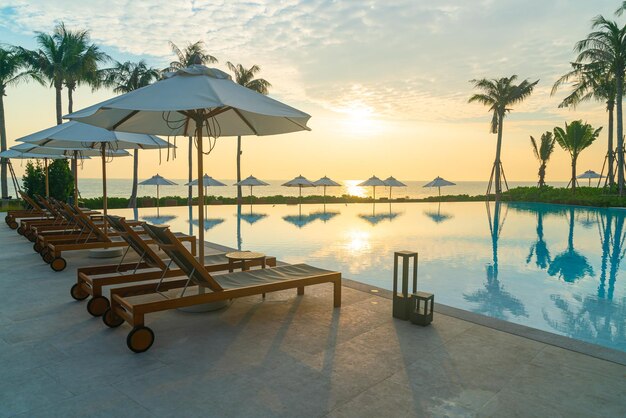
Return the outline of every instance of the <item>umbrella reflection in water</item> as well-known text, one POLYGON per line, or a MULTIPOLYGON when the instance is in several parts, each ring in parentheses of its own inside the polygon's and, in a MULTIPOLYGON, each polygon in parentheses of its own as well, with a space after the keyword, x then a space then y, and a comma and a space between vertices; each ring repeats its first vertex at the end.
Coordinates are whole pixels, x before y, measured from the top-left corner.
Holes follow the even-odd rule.
POLYGON ((424 214, 433 220, 436 224, 442 223, 454 217, 453 215, 445 213, 442 213, 440 209, 441 203, 440 201, 437 206, 437 211, 429 210, 431 211, 424 211, 424 214))

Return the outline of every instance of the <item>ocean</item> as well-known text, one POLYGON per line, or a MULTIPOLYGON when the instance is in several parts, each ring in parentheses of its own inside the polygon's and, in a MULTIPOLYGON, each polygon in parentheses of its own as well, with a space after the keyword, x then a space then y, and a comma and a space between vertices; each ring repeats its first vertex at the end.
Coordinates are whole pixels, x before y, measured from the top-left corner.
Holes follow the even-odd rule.
MULTIPOLYGON (((421 181, 403 181, 408 187, 392 188, 392 198, 406 197, 411 198, 422 198, 437 195, 437 188, 423 188, 430 180, 421 181)), ((327 196, 341 196, 345 194, 366 197, 372 197, 372 187, 358 187, 357 184, 364 180, 335 180, 343 185, 341 187, 327 187, 327 196)), ((458 181, 455 186, 443 187, 441 191, 442 195, 451 194, 457 195, 461 194, 476 195, 485 194, 488 181, 458 181)), ((288 180, 270 180, 262 179, 271 185, 253 188, 253 194, 260 197, 277 195, 298 196, 299 189, 281 186, 288 180)), ((102 196, 102 186, 101 179, 91 178, 79 178, 79 190, 82 198, 90 198, 102 196)), ((107 185, 108 197, 129 197, 132 186, 132 179, 109 179, 107 185)), ((186 179, 169 179, 179 184, 175 186, 160 186, 160 196, 187 196, 186 179)), ((229 197, 236 197, 235 179, 218 179, 229 186, 223 187, 210 187, 208 191, 209 195, 229 197)), ((156 196, 156 186, 140 186, 138 188, 138 196, 156 196)), ((537 181, 512 181, 508 183, 510 188, 521 186, 535 186, 537 181)), ((323 194, 322 187, 311 189, 303 188, 302 192, 303 196, 312 194, 319 195, 323 194)), ((389 196, 389 187, 376 187, 376 198, 389 196)), ((565 187, 568 182, 550 182, 549 184, 556 187, 565 187)), ((243 192, 244 196, 248 196, 250 192, 249 187, 244 187, 243 192)), ((196 195, 196 186, 192 191, 196 195)))

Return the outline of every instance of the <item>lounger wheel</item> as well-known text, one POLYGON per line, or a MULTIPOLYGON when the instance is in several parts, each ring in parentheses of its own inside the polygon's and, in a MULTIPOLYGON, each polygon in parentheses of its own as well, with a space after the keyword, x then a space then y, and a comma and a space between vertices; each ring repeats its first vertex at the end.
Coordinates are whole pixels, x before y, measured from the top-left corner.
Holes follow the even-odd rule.
POLYGON ((55 257, 50 263, 51 268, 56 272, 60 272, 66 268, 67 263, 65 259, 61 257, 55 257))
POLYGON ((85 299, 89 296, 89 294, 83 290, 81 286, 77 283, 76 283, 71 287, 70 292, 72 298, 78 301, 81 301, 85 299))
POLYGON ((17 229, 19 226, 17 222, 13 220, 11 220, 8 225, 12 229, 17 229))
POLYGON ((43 249, 42 245, 38 242, 35 242, 33 245, 33 250, 38 253, 41 253, 43 249))
POLYGON ((147 351, 151 347, 154 342, 154 335, 153 331, 149 328, 144 326, 135 326, 130 332, 127 337, 127 345, 130 350, 136 353, 141 353, 147 351))
POLYGON ((11 217, 10 219, 9 215, 6 215, 5 217, 5 221, 8 225, 9 224, 11 217))
POLYGON ((36 242, 37 238, 37 237, 34 233, 30 232, 25 235, 29 241, 34 242, 36 242))
POLYGON ((50 264, 54 259, 55 258, 46 247, 44 249, 41 253, 43 259, 46 263, 50 264))
POLYGON ((109 307, 110 305, 108 299, 102 296, 96 296, 89 300, 87 304, 87 310, 92 316, 97 317, 102 316, 109 307))
POLYGON ((24 235, 25 231, 24 227, 21 224, 17 229, 17 233, 21 235, 24 235))
POLYGON ((108 308, 107 308, 102 316, 102 319, 105 325, 111 328, 115 328, 118 327, 124 323, 124 319, 118 316, 117 315, 116 316, 110 307, 108 308))

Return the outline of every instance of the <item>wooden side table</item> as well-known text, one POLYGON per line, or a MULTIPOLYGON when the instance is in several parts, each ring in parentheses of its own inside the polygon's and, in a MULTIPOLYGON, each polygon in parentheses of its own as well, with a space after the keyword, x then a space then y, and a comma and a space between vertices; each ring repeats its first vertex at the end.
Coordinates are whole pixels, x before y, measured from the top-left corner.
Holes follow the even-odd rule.
POLYGON ((241 265, 242 272, 248 270, 246 263, 246 261, 261 260, 261 268, 266 268, 266 255, 262 253, 258 252, 246 251, 236 251, 225 254, 225 255, 228 260, 228 264, 229 272, 233 272, 235 268, 235 263, 239 261, 241 265))

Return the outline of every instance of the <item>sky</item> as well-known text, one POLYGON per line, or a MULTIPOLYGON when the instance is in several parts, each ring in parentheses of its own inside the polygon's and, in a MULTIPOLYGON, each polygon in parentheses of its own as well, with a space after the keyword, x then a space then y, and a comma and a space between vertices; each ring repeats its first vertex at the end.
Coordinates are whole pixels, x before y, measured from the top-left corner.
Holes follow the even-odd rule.
MULTIPOLYGON (((514 109, 505 119, 502 159, 508 180, 535 180, 538 167, 528 138, 580 118, 596 127, 606 126, 607 116, 602 103, 583 104, 574 110, 557 108, 568 89, 550 96, 552 84, 570 69, 574 44, 590 32, 591 19, 599 14, 611 17, 621 1, 591 0, 483 0, 470 2, 463 0, 327 1, 319 0, 246 1, 108 0, 105 7, 97 0, 4 0, 0 6, 0 42, 35 49, 34 31, 51 32, 56 22, 63 21, 68 27, 89 29, 92 40, 118 61, 145 59, 151 67, 164 68, 173 58, 168 40, 180 46, 202 39, 210 53, 220 59, 217 68, 226 69, 226 61, 262 67, 259 76, 271 82, 270 96, 312 115, 309 125, 313 131, 266 137, 243 137, 242 175, 270 179, 286 179, 301 174, 314 180, 324 175, 340 179, 365 179, 374 174, 383 178, 392 175, 401 180, 423 180, 441 176, 455 181, 487 180, 493 163, 496 135, 489 133, 490 114, 485 106, 467 103, 474 91, 469 80, 519 75, 520 80, 540 80, 532 96, 514 109)), ((4 97, 9 147, 16 138, 55 125, 54 89, 32 83, 10 88, 4 97)), ((147 178, 156 173, 178 179, 186 177, 188 140, 178 137, 175 160, 155 151, 140 152, 139 178, 147 178)), ((225 136, 203 162, 208 174, 219 179, 235 178, 236 139, 225 136)), ((579 157, 579 170, 601 170, 606 150, 606 130, 597 141, 579 157)), ((570 159, 566 151, 557 148, 547 168, 547 182, 569 179, 570 159)), ((111 91, 80 87, 75 94, 75 111, 113 96, 111 91)), ((108 177, 131 178, 132 157, 110 162, 108 177)), ((85 161, 79 176, 100 177, 98 160, 85 161)), ((24 165, 16 163, 18 176, 24 165)), ((68 104, 64 93, 64 114, 68 104)))

